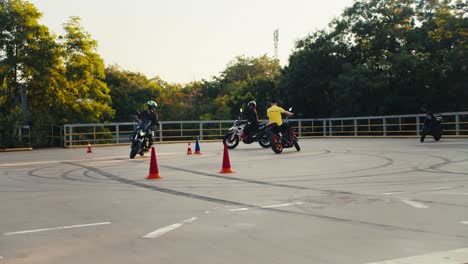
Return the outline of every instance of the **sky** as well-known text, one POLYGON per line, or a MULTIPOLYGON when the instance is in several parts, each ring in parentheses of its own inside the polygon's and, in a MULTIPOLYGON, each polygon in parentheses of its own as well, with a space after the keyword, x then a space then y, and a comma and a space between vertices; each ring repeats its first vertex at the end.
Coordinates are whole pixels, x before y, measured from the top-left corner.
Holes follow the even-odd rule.
POLYGON ((318 30, 327 28, 332 19, 341 15, 345 8, 352 6, 353 0, 187 0, 28 0, 39 9, 43 16, 40 22, 45 25, 54 33, 63 34, 63 23, 67 22, 71 16, 81 17, 81 25, 98 43, 98 51, 106 65, 118 65, 125 70, 142 73, 149 78, 157 76, 170 83, 187 83, 204 79, 209 80, 214 76, 218 76, 236 56, 258 57, 263 55, 274 56, 273 31, 279 29, 279 39, 278 52, 281 65, 287 65, 289 56, 293 51, 295 42, 318 30))

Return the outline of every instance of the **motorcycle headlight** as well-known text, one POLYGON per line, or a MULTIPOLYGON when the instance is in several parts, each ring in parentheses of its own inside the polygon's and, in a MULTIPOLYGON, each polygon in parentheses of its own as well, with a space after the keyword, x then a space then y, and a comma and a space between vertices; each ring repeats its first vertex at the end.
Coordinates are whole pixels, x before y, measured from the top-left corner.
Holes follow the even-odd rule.
POLYGON ((141 130, 139 133, 142 138, 145 134, 145 132, 141 130))

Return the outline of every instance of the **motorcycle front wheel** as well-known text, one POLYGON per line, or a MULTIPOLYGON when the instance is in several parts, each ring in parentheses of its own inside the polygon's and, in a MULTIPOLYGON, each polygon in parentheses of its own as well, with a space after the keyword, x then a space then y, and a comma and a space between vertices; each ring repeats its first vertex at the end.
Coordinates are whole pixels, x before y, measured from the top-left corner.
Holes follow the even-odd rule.
POLYGON ((301 149, 298 143, 298 142, 297 138, 294 138, 293 141, 294 146, 298 152, 299 151, 301 150, 301 149))
POLYGON ((420 142, 424 142, 425 137, 426 135, 425 134, 421 134, 420 141, 420 142))
POLYGON ((270 146, 270 139, 267 135, 263 135, 258 141, 259 145, 263 147, 264 148, 269 148, 270 146))
POLYGON ((282 153, 283 149, 283 145, 280 138, 278 134, 274 133, 273 132, 270 138, 270 142, 271 148, 276 154, 278 154, 282 153))
POLYGON ((436 135, 433 137, 435 141, 439 141, 441 139, 442 135, 440 134, 438 135, 436 135))
POLYGON ((138 153, 140 149, 141 143, 138 139, 137 141, 132 143, 132 145, 130 155, 130 159, 134 159, 137 154, 138 153))
POLYGON ((238 135, 237 134, 233 135, 233 133, 226 133, 223 139, 223 144, 226 144, 228 148, 229 149, 233 149, 237 147, 239 143, 240 140, 238 135))

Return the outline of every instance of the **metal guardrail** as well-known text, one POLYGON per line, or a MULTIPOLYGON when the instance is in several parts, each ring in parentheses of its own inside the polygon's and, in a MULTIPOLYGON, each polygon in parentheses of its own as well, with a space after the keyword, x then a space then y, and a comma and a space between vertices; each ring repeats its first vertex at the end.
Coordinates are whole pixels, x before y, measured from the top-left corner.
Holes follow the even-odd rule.
MULTIPOLYGON (((304 138, 328 137, 418 137, 424 121, 424 114, 414 114, 410 115, 373 116, 359 117, 330 118, 308 119, 290 119, 290 124, 296 130, 299 137, 304 138)), ((85 146, 89 143, 98 145, 115 144, 129 144, 129 137, 137 126, 136 122, 125 122, 121 123, 70 124, 64 125, 63 147, 85 146)), ((215 120, 213 121, 161 121, 157 132, 155 141, 164 142, 175 142, 193 140, 197 137, 201 140, 221 140, 229 127, 233 124, 234 120, 215 120)), ((468 112, 453 112, 449 113, 438 113, 443 117, 444 137, 468 137, 468 112)))

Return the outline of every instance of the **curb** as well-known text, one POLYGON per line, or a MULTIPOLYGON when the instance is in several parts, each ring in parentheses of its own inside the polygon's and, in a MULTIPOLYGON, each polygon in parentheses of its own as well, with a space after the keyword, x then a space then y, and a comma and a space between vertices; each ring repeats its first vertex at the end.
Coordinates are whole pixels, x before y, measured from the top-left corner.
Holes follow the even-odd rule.
POLYGON ((31 151, 34 149, 32 148, 11 148, 7 149, 0 149, 0 152, 9 152, 24 151, 31 151))

